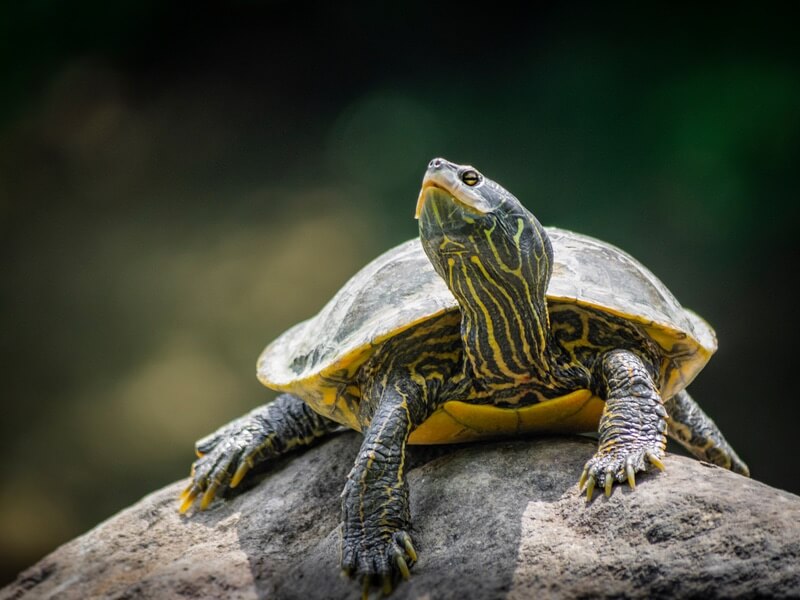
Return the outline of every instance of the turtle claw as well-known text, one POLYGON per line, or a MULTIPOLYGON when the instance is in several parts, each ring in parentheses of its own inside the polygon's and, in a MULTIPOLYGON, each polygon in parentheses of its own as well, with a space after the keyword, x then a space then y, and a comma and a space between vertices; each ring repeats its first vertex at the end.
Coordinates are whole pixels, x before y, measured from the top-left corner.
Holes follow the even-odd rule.
POLYGON ((415 549, 413 546, 412 541, 409 535, 405 532, 401 532, 400 536, 402 539, 403 545, 408 555, 412 561, 417 562, 417 554, 415 549))
POLYGON ((216 495, 217 490, 219 486, 218 482, 212 482, 206 490, 203 495, 200 501, 199 508, 201 511, 206 509, 210 504, 213 500, 216 495))
POLYGON ((636 485, 635 475, 639 472, 645 472, 649 464, 663 471, 664 467, 662 460, 664 450, 656 449, 639 449, 627 450, 623 447, 616 446, 612 451, 599 451, 587 463, 578 482, 578 489, 586 492, 586 498, 589 503, 596 485, 601 486, 607 498, 612 494, 615 481, 620 483, 627 482, 631 489, 635 489, 636 485))
POLYGON ((410 573, 409 568, 405 560, 402 555, 397 555, 395 558, 395 562, 404 580, 408 580, 410 577, 410 573))
POLYGON ((586 466, 583 470, 578 483, 578 489, 582 491, 584 489, 584 485, 587 481, 588 469, 586 466))
POLYGON ((661 471, 665 471, 665 464, 661 461, 659 457, 652 452, 646 452, 646 456, 650 463, 661 471))
POLYGON ((199 493, 199 490, 195 490, 193 485, 189 485, 186 489, 180 496, 181 503, 178 511, 182 514, 186 513, 193 504, 199 493))
POLYGON ((229 484, 229 488, 234 488, 238 486, 238 485, 253 466, 250 460, 244 460, 239 466, 233 475, 229 484))
POLYGON ((605 478, 604 490, 606 498, 611 496, 612 488, 614 482, 613 469, 610 467, 606 469, 605 478))
POLYGON ((370 575, 365 575, 362 579, 362 594, 361 596, 362 600, 369 600, 369 595, 371 584, 371 579, 370 575))
POLYGON ((362 584, 362 598, 368 598, 370 590, 378 586, 384 596, 389 596, 399 578, 406 580, 410 579, 410 567, 417 559, 417 554, 409 534, 403 530, 389 534, 385 532, 380 539, 363 539, 350 542, 345 537, 342 550, 342 574, 348 577, 357 579, 362 584))
POLYGON ((586 486, 586 501, 587 503, 591 502, 596 480, 594 476, 589 476, 586 486))
POLYGON ((626 464, 626 473, 627 481, 631 489, 635 489, 636 485, 635 484, 635 471, 631 462, 629 460, 626 464))
POLYGON ((391 575, 385 574, 382 578, 382 591, 384 596, 388 596, 392 592, 393 588, 392 579, 391 575))
POLYGON ((191 495, 192 490, 194 486, 193 484, 189 484, 183 491, 178 498, 182 501, 186 499, 187 497, 191 495))

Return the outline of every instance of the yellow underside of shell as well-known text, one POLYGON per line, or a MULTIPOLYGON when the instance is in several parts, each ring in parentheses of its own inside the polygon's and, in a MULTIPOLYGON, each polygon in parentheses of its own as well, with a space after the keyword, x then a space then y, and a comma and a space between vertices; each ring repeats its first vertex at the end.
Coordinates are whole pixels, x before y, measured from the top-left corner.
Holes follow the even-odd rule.
POLYGON ((441 406, 425 421, 410 434, 409 444, 421 444, 459 443, 476 440, 518 435, 528 433, 574 433, 596 431, 604 403, 588 390, 578 390, 562 397, 519 408, 502 408, 490 405, 479 405, 458 401, 448 401, 441 406))

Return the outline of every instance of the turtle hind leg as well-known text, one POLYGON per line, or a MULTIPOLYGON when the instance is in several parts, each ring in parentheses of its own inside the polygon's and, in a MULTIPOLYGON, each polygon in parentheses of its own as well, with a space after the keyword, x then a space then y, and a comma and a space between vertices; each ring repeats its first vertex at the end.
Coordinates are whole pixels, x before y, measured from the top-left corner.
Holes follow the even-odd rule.
POLYGON ((749 469, 729 444, 711 418, 707 416, 686 391, 681 391, 664 403, 669 416, 668 427, 668 435, 678 442, 697 458, 749 477, 749 469))
POLYGON ((199 497, 198 505, 201 511, 210 504, 219 489, 237 486, 249 470, 268 459, 278 456, 296 447, 310 444, 314 440, 340 428, 339 424, 318 414, 299 398, 290 394, 282 394, 274 400, 229 423, 196 443, 197 459, 192 466, 190 483, 181 496, 180 512, 185 512, 191 508, 199 497))

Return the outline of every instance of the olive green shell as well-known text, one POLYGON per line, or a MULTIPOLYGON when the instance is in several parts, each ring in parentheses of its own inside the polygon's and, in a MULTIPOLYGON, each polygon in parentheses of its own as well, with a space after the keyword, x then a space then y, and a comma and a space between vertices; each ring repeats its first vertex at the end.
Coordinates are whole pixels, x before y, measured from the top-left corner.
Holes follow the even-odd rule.
MULTIPOLYGON (((399 245, 375 259, 351 278, 317 315, 292 327, 269 345, 257 360, 258 380, 271 389, 296 393, 316 406, 334 403, 337 392, 381 342, 408 328, 449 311, 459 311, 456 300, 431 265, 421 246, 419 239, 415 238, 399 245)), ((587 306, 637 323, 664 350, 664 360, 671 361, 668 380, 662 384, 662 393, 667 399, 687 386, 716 350, 716 337, 710 326, 696 314, 682 307, 665 286, 647 269, 628 254, 609 244, 587 236, 556 228, 547 228, 554 251, 554 268, 547 295, 549 305, 565 302, 587 306)))

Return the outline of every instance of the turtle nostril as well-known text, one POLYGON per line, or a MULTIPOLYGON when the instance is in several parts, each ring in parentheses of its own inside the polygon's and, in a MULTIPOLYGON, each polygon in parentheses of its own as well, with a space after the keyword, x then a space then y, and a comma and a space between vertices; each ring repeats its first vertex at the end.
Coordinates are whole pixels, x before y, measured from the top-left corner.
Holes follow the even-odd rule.
POLYGON ((441 158, 436 158, 432 160, 431 160, 428 166, 429 169, 437 169, 441 167, 443 162, 441 158))

